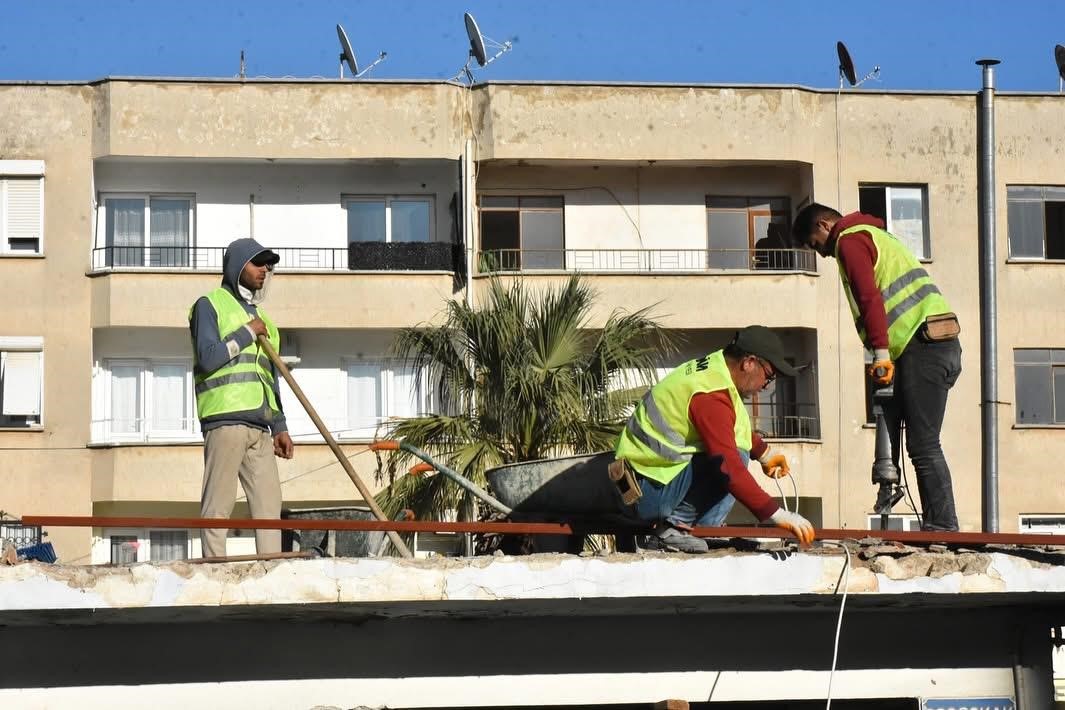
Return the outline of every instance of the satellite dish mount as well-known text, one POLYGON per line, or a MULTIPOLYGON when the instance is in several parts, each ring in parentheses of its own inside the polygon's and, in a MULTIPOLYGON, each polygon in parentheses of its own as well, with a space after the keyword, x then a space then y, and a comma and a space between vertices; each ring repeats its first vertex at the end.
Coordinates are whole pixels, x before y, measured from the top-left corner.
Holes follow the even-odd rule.
POLYGON ((338 37, 341 47, 341 51, 339 54, 339 75, 340 79, 344 79, 344 63, 347 62, 353 79, 358 79, 374 68, 378 64, 384 60, 387 56, 387 52, 382 51, 376 60, 370 65, 360 72, 358 66, 354 51, 342 26, 338 24, 336 27, 338 37))
POLYGON ((840 91, 844 86, 844 80, 852 87, 857 87, 871 79, 879 79, 880 73, 880 68, 877 64, 870 73, 858 80, 856 76, 854 64, 850 54, 847 48, 841 40, 836 45, 839 62, 840 91))
POLYGON ((476 22, 472 15, 467 12, 464 16, 464 22, 470 45, 469 55, 463 68, 453 79, 454 81, 464 76, 470 85, 475 81, 471 67, 471 62, 475 60, 480 68, 485 67, 513 48, 513 41, 507 41, 500 43, 482 35, 476 22), (489 48, 497 53, 488 58, 489 48))

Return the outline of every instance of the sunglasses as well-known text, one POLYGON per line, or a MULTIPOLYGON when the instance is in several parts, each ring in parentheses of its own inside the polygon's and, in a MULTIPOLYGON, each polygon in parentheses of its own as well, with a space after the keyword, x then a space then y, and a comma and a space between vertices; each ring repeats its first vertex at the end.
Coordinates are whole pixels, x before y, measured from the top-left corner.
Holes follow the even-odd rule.
POLYGON ((765 379, 767 385, 772 382, 776 379, 777 375, 776 371, 771 368, 767 366, 767 364, 760 359, 756 359, 758 363, 762 368, 765 379))

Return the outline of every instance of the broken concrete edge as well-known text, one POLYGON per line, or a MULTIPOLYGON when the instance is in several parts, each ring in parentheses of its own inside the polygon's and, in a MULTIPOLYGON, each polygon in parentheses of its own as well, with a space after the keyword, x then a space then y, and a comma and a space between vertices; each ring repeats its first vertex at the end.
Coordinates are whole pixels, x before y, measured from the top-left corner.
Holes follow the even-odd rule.
POLYGON ((125 567, 77 567, 32 563, 0 568, 0 610, 43 610, 382 602, 431 602, 509 600, 682 597, 750 597, 837 594, 845 587, 850 594, 877 595, 997 593, 1038 593, 1065 594, 1065 564, 1054 565, 999 553, 880 555, 863 564, 852 554, 849 576, 844 574, 847 558, 842 554, 725 554, 701 556, 616 554, 608 556, 533 555, 520 557, 433 558, 425 560, 334 558, 198 565, 179 562, 164 565, 142 564, 125 567))

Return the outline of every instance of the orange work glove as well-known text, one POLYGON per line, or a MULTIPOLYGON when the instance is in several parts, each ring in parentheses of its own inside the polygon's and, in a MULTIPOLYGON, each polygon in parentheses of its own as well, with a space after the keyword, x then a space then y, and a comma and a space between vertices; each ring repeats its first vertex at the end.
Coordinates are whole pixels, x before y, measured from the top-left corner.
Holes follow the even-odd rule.
POLYGON ((892 383, 894 375, 894 365, 890 358, 889 351, 885 349, 876 349, 874 356, 874 361, 867 369, 867 374, 877 386, 886 386, 892 383))
POLYGON ((768 449, 758 460, 765 475, 771 478, 781 478, 790 474, 790 468, 785 455, 777 451, 773 451, 768 449))
POLYGON ((806 519, 797 513, 787 511, 783 509, 780 509, 768 519, 776 526, 788 530, 794 534, 802 545, 806 546, 813 542, 815 538, 815 531, 813 525, 806 519))

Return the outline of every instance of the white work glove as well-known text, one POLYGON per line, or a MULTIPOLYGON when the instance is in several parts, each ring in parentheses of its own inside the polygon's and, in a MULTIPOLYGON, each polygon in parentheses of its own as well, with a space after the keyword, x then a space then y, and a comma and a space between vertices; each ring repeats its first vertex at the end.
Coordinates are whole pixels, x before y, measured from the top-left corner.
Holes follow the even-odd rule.
POLYGON ((787 511, 783 509, 780 509, 769 518, 772 523, 778 527, 786 529, 793 533, 798 539, 802 545, 808 545, 814 541, 815 537, 815 533, 813 525, 805 518, 797 513, 787 511))
POLYGON ((784 454, 777 451, 767 449, 758 460, 765 475, 775 479, 781 478, 790 474, 790 467, 784 454))

